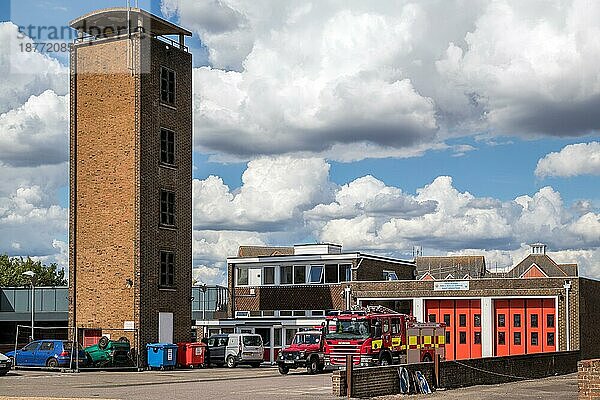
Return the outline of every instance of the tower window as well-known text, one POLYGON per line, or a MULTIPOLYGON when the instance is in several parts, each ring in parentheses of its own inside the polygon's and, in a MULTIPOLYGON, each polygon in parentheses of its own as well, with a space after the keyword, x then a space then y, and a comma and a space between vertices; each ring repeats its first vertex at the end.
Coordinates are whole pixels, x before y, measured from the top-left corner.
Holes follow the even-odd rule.
POLYGON ((175 72, 165 67, 161 67, 160 85, 161 97, 161 102, 169 104, 175 104, 175 72))
POLYGON ((174 226, 175 224, 175 194, 176 193, 164 190, 161 190, 160 215, 160 221, 161 225, 174 226))
POLYGON ((161 131, 160 156, 161 163, 170 165, 174 165, 175 163, 174 155, 175 151, 174 147, 175 145, 174 136, 174 132, 170 130, 162 128, 161 131))
POLYGON ((160 287, 170 287, 174 285, 174 274, 175 256, 174 252, 168 251, 160 251, 160 287))

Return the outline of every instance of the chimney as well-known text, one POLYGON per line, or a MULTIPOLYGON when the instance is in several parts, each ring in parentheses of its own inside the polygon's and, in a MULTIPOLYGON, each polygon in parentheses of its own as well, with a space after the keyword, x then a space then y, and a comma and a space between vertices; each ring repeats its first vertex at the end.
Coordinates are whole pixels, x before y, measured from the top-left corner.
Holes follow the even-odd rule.
POLYGON ((531 247, 531 254, 540 255, 545 255, 546 253, 546 244, 540 243, 535 243, 530 245, 531 247))

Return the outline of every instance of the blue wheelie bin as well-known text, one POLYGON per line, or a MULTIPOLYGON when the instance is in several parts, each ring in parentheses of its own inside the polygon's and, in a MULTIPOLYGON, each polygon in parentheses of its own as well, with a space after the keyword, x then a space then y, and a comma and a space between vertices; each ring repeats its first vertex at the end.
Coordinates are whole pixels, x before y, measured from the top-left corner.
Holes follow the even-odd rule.
POLYGON ((162 370, 169 369, 174 369, 177 361, 177 352, 178 346, 171 343, 154 343, 150 344, 147 344, 147 360, 149 369, 158 369, 162 370))

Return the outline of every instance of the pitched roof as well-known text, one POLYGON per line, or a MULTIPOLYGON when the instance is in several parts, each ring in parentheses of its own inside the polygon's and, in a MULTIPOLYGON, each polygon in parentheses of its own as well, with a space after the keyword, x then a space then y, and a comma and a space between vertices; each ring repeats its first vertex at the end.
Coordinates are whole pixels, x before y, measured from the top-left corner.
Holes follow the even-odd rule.
POLYGON ((510 270, 506 272, 503 276, 509 278, 518 278, 534 264, 540 269, 549 277, 577 276, 572 273, 576 273, 577 268, 576 264, 556 264, 551 258, 545 254, 530 254, 510 270))
POLYGON ((417 271, 417 276, 421 276, 428 273, 437 280, 444 279, 450 274, 456 277, 462 277, 468 275, 472 278, 481 278, 486 274, 485 261, 485 257, 478 255, 461 255, 459 256, 420 256, 416 257, 417 271))
POLYGON ((286 247, 264 246, 239 246, 238 253, 238 257, 265 257, 281 255, 294 255, 294 247, 286 247))

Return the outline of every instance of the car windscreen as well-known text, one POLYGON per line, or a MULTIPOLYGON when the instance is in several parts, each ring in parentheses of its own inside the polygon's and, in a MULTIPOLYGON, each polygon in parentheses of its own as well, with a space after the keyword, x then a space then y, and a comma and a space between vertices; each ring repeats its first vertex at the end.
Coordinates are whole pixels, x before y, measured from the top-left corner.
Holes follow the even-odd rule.
POLYGON ((329 320, 327 324, 327 338, 336 339, 365 339, 370 337, 370 324, 368 320, 329 320))
POLYGON ((320 335, 314 334, 297 334, 294 339, 294 344, 318 344, 320 340, 320 335))
POLYGON ((244 336, 243 339, 243 344, 246 346, 261 346, 262 344, 262 340, 260 336, 244 336))

